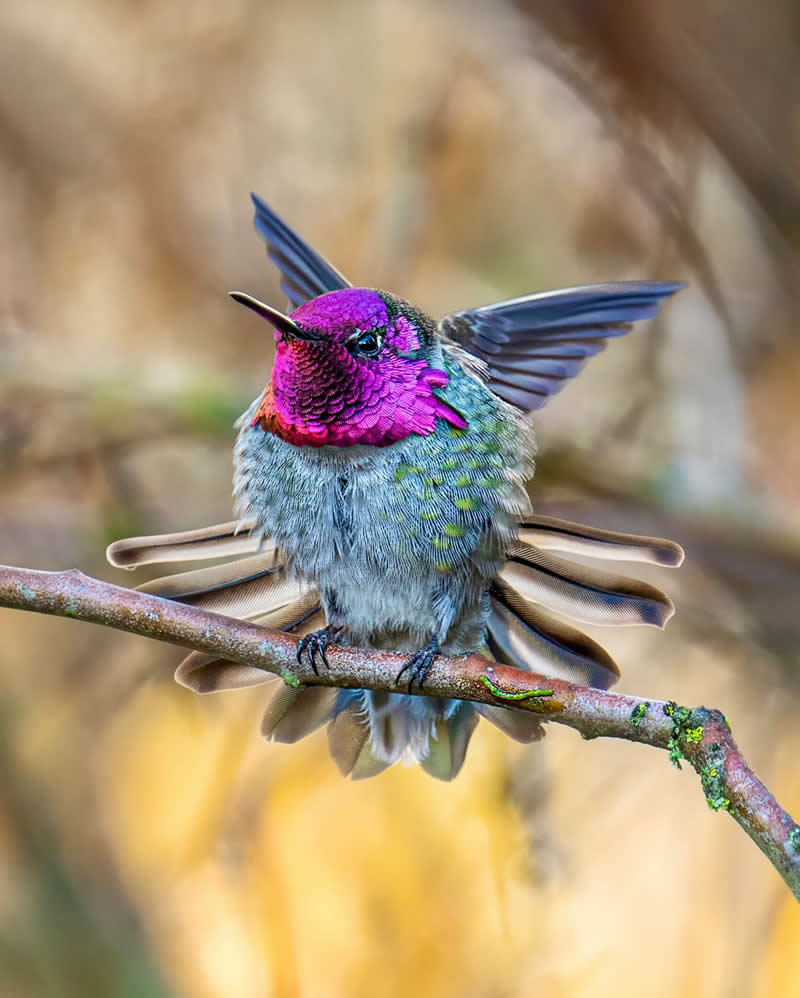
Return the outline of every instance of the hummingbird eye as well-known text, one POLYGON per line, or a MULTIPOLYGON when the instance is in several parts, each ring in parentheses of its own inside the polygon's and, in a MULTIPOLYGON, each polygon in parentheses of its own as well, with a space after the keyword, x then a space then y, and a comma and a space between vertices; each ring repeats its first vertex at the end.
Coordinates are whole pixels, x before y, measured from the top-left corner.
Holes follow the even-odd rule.
POLYGON ((381 341, 375 330, 368 330, 360 333, 350 341, 349 345, 357 351, 361 355, 369 357, 375 357, 381 349, 381 341))

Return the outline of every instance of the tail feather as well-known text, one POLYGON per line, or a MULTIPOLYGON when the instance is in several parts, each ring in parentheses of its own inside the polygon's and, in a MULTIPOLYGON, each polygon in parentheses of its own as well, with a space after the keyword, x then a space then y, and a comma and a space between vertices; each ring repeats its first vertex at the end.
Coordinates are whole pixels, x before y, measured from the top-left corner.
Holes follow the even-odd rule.
POLYGON ((619 676, 619 669, 611 656, 598 644, 586 635, 527 602, 520 594, 501 582, 496 582, 492 590, 487 640, 488 647, 497 660, 519 668, 575 683, 605 689, 612 685, 619 676))
MULTIPOLYGON (((550 614, 544 608, 586 622, 609 625, 648 624, 663 627, 675 609, 666 594, 647 583, 568 561, 548 552, 609 560, 648 562, 668 567, 681 564, 682 548, 668 540, 606 531, 554 518, 536 516, 520 524, 520 540, 510 548, 506 564, 491 586, 486 648, 497 661, 547 676, 606 689, 616 681, 620 672, 612 657, 591 638, 550 614)), ((276 682, 262 722, 262 734, 269 740, 291 744, 327 724, 329 750, 342 774, 359 780, 376 775, 400 759, 418 762, 426 772, 440 780, 452 780, 462 768, 470 740, 480 715, 519 742, 530 743, 544 736, 543 722, 536 715, 499 706, 367 691, 341 691, 318 687, 293 688, 276 682)), ((142 585, 138 590, 300 635, 325 626, 319 592, 288 578, 275 547, 264 547, 252 521, 233 521, 199 530, 117 541, 108 548, 108 560, 119 567, 131 568, 152 563, 235 557, 231 562, 164 577, 142 585)), ((194 651, 176 668, 175 680, 199 694, 270 683, 274 674, 194 651)))
POLYGON ((499 577, 528 600, 583 622, 617 626, 644 624, 662 627, 675 611, 672 602, 662 591, 642 581, 608 573, 564 560, 524 543, 515 543, 509 551, 509 558, 499 577))
POLYGON ((514 710, 499 706, 484 704, 475 704, 475 708, 482 717, 491 723, 508 736, 520 743, 527 744, 541 740, 544 736, 545 732, 543 724, 540 718, 533 714, 519 710, 514 710))
POLYGON ((470 740, 479 718, 472 704, 461 703, 451 717, 445 719, 441 717, 437 719, 433 732, 430 737, 428 755, 419 762, 423 769, 432 776, 443 781, 449 781, 455 778, 462 768, 470 740))
POLYGON ((337 689, 321 687, 291 687, 281 683, 273 695, 262 720, 261 733, 266 739, 282 743, 294 743, 316 730, 330 719, 337 693, 337 689))
POLYGON ((684 550, 676 543, 667 539, 614 532, 551 517, 537 516, 530 518, 520 525, 519 540, 542 550, 551 550, 593 558, 650 563, 664 566, 677 567, 683 562, 684 550))
POLYGON ((163 577, 137 587, 139 591, 164 597, 207 610, 247 620, 251 620, 268 612, 282 609, 300 599, 305 592, 301 584, 287 577, 282 565, 276 563, 274 553, 270 552, 220 566, 163 577))
MULTIPOLYGON (((274 674, 201 652, 191 652, 177 667, 174 677, 178 683, 198 693, 207 693, 244 688, 266 683, 278 677, 274 674)), ((321 610, 318 591, 310 591, 294 602, 255 619, 254 623, 301 635, 324 625, 324 615, 321 610)))
POLYGON ((108 561, 116 567, 130 570, 148 564, 212 559, 238 556, 253 553, 261 549, 261 539, 259 535, 249 533, 256 525, 254 520, 238 520, 189 531, 121 539, 108 546, 106 553, 108 561))
POLYGON ((377 775, 388 767, 392 762, 377 757, 373 752, 370 736, 370 729, 357 705, 353 703, 338 712, 328 726, 328 742, 330 754, 343 776, 350 776, 355 780, 364 779, 377 775))

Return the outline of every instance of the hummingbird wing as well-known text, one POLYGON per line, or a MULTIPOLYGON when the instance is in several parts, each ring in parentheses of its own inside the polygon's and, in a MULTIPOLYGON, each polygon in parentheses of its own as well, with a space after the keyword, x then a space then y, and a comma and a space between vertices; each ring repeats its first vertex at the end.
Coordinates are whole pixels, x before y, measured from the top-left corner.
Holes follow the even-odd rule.
POLYGON ((582 369, 588 358, 602 351, 610 338, 626 335, 633 322, 653 317, 657 312, 660 302, 685 286, 681 283, 661 283, 640 281, 587 286, 534 294, 447 315, 439 323, 441 334, 479 358, 487 365, 491 388, 498 396, 520 409, 532 411, 540 408, 582 369))
POLYGON ((294 308, 307 301, 328 292, 353 286, 350 282, 328 261, 303 240, 255 194, 250 194, 255 207, 254 226, 257 232, 267 242, 267 254, 280 270, 282 277, 280 285, 294 308))

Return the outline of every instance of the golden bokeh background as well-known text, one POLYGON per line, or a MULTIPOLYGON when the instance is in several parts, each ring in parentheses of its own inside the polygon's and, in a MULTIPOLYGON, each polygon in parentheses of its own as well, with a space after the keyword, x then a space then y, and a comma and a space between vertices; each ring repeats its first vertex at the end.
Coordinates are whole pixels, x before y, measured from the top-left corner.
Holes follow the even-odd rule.
MULTIPOLYGON (((748 759, 790 812, 800 813, 800 442, 798 300, 800 101, 795 3, 777 0, 746 9, 732 0, 520 0, 516 2, 172 0, 33 0, 0 8, 0 561, 43 568, 73 567, 131 584, 103 562, 105 544, 121 535, 187 528, 230 518, 232 422, 269 377, 271 335, 224 293, 237 286, 282 306, 276 277, 251 226, 249 190, 256 190, 357 283, 390 288, 436 314, 548 287, 629 278, 687 279, 691 284, 650 326, 615 344, 540 415, 535 506, 604 526, 676 537, 688 550, 681 570, 649 574, 672 593, 679 611, 665 632, 597 633, 624 667, 620 690, 723 708, 748 759)), ((715 996, 781 998, 800 994, 800 911, 775 871, 729 818, 706 809, 695 776, 642 746, 582 740, 554 725, 543 744, 520 748, 482 724, 459 779, 447 785, 400 765, 364 784, 341 780, 319 734, 294 747, 264 744, 257 735, 261 690, 197 699, 171 682, 179 650, 75 622, 0 611, 0 994, 3 998, 393 996, 715 996)))

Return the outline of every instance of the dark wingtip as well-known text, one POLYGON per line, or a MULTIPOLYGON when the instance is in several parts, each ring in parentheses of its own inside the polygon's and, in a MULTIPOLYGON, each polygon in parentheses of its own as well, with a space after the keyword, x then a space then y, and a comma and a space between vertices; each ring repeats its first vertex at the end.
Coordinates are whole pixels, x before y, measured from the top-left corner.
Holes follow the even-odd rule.
POLYGON ((659 298, 666 298, 688 287, 688 282, 678 281, 680 282, 655 282, 654 289, 659 298))

